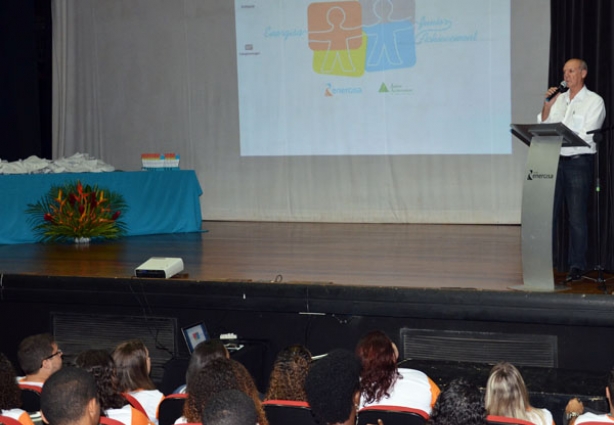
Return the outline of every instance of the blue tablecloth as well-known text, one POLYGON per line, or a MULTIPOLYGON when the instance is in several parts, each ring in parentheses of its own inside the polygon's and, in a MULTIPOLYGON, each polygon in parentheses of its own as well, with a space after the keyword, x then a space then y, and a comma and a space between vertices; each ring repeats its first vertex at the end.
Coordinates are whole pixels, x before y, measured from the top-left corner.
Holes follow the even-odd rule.
POLYGON ((193 170, 178 170, 174 171, 147 171, 125 172, 40 174, 28 175, 0 175, 0 244, 32 243, 37 241, 31 228, 26 211, 28 204, 33 204, 42 199, 52 186, 58 186, 79 180, 84 185, 97 186, 122 194, 129 208, 123 218, 127 226, 127 235, 141 235, 200 231, 202 218, 199 200, 202 190, 193 170))

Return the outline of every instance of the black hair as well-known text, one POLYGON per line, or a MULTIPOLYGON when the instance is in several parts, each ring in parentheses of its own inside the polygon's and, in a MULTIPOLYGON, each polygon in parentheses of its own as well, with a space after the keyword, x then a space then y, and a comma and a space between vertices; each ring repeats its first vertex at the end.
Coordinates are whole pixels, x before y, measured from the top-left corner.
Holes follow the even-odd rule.
POLYGON ((486 425, 486 411, 481 394, 476 385, 472 385, 466 380, 461 377, 452 381, 440 394, 434 406, 429 419, 427 425, 486 425))
POLYGON ((255 425, 258 420, 255 405, 253 401, 248 395, 241 391, 237 390, 226 390, 213 395, 203 409, 202 418, 202 424, 211 425, 255 425))
POLYGON ((350 417, 354 408, 354 396, 360 389, 360 377, 361 367, 360 360, 352 353, 346 350, 333 350, 325 357, 313 363, 308 373, 305 384, 305 389, 308 402, 316 419, 323 424, 332 424, 344 422, 350 417))
POLYGON ((78 422, 83 416, 90 401, 97 398, 97 389, 96 384, 92 375, 83 369, 72 367, 66 367, 53 374, 48 378, 43 386, 41 394, 41 411, 48 423, 52 425, 64 425, 78 422))

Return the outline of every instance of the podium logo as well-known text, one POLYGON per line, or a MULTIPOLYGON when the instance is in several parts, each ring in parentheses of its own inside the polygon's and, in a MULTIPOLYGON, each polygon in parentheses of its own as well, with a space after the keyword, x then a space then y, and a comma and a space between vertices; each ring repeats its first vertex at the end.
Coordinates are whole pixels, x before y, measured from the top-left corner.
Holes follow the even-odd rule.
POLYGON ((528 177, 527 175, 527 180, 542 179, 553 179, 555 175, 551 174, 544 174, 537 172, 532 171, 534 170, 529 170, 528 177))

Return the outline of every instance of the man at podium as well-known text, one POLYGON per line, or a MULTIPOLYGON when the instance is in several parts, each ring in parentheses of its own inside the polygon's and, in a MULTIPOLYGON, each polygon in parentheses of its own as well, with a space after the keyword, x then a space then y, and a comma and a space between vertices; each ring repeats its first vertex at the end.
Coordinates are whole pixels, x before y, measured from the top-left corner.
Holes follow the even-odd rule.
MULTIPOLYGON (((588 242, 588 225, 587 208, 593 180, 594 156, 597 148, 592 134, 586 134, 592 130, 600 129, 605 119, 606 113, 603 99, 597 94, 587 89, 584 83, 587 73, 587 64, 582 59, 570 59, 565 64, 563 70, 564 83, 557 87, 552 87, 547 90, 542 110, 538 117, 538 123, 553 123, 562 122, 587 143, 589 147, 562 147, 558 166, 553 215, 553 229, 556 229, 562 205, 566 206, 569 218, 570 240, 568 263, 569 267, 567 281, 580 280, 587 266, 586 257, 588 242), (568 90, 562 93, 566 86, 568 90)), ((554 264, 560 263, 556 258, 555 238, 553 238, 554 264)))

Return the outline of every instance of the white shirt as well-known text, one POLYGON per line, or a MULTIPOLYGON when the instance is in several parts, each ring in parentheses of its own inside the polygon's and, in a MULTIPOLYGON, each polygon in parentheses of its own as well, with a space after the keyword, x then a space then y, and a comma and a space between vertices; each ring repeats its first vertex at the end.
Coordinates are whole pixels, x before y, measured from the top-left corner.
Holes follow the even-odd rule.
POLYGON ((15 409, 0 410, 0 414, 11 418, 16 420, 20 422, 24 425, 33 425, 33 422, 29 414, 23 410, 18 408, 13 408, 15 409))
POLYGON ((159 390, 142 390, 130 392, 128 393, 137 399, 137 400, 145 410, 150 421, 157 425, 158 423, 157 415, 158 409, 160 402, 164 396, 159 390))
POLYGON ((427 375, 420 371, 411 369, 399 368, 398 371, 401 375, 388 391, 389 396, 384 396, 379 400, 366 404, 364 395, 361 395, 360 408, 370 406, 385 405, 398 406, 419 409, 430 415, 432 407, 439 393, 439 389, 436 385, 427 375))
POLYGON ((614 419, 607 414, 596 414, 588 412, 580 415, 576 418, 575 424, 578 425, 587 422, 595 422, 614 423, 614 419))
POLYGON ((530 421, 537 425, 554 425, 554 421, 552 415, 550 411, 546 409, 534 408, 527 412, 530 421))
POLYGON ((44 384, 43 382, 27 381, 25 380, 25 376, 23 377, 17 377, 17 383, 20 385, 27 385, 34 386, 42 388, 44 384))
POLYGON ((541 112, 538 116, 538 123, 554 123, 561 122, 568 127, 582 139, 588 143, 590 147, 561 147, 561 156, 572 156, 580 154, 594 154, 596 151, 596 146, 592 134, 588 135, 587 132, 600 129, 605 119, 606 113, 603 99, 597 94, 589 90, 584 86, 571 101, 569 91, 559 95, 555 102, 552 106, 548 118, 542 122, 541 112))

